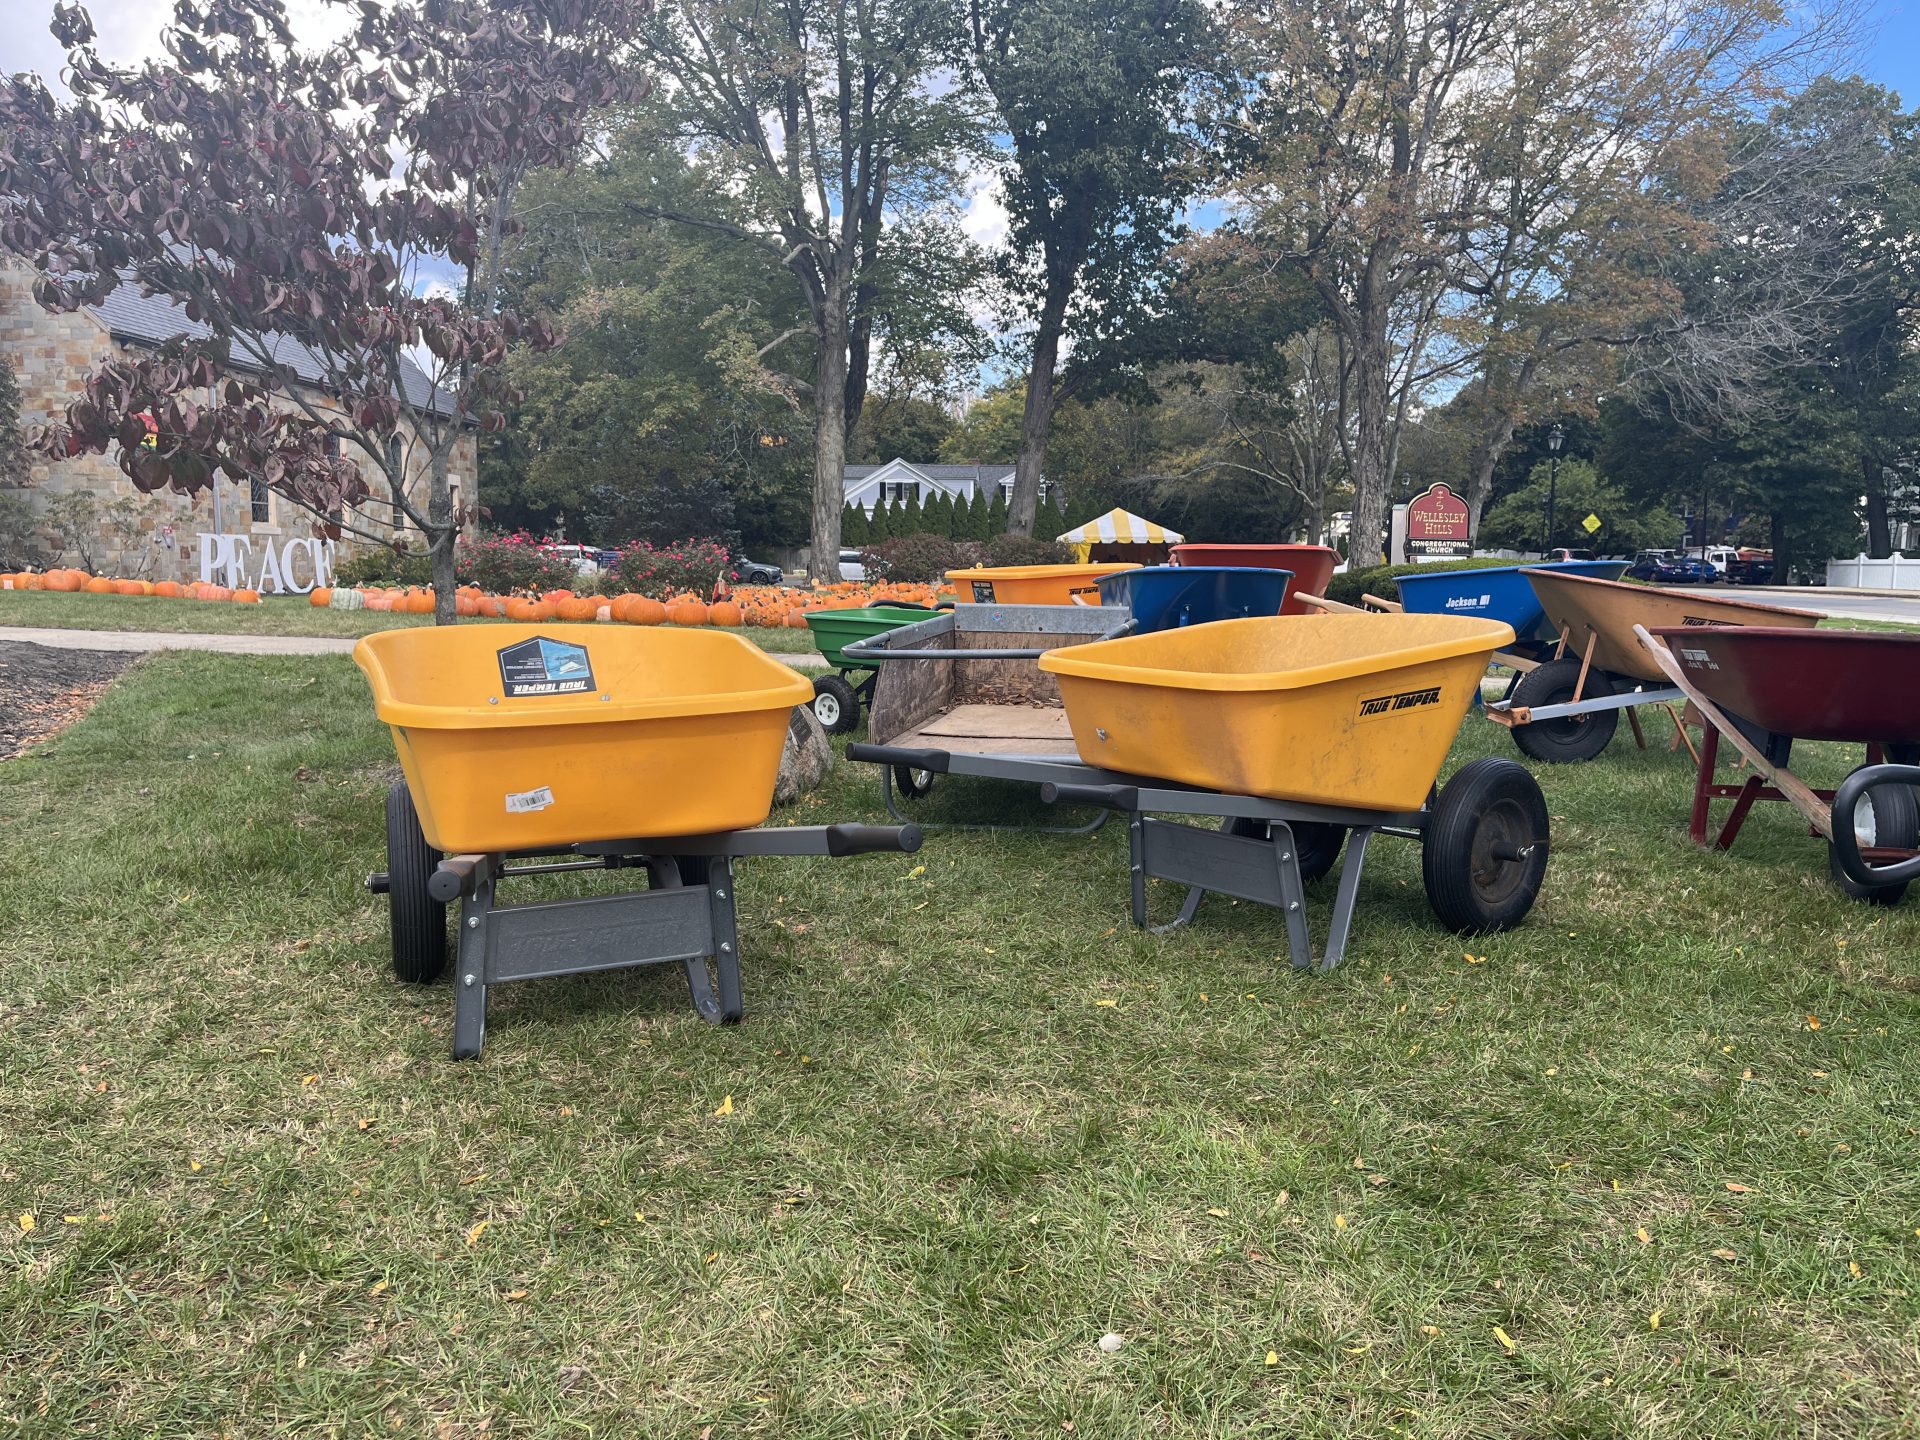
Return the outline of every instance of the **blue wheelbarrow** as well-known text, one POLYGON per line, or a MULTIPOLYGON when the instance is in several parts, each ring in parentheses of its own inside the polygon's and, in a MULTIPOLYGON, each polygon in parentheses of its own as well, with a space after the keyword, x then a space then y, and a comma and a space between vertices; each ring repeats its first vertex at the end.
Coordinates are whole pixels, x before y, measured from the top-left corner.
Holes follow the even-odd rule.
POLYGON ((1294 575, 1289 570, 1207 566, 1150 566, 1122 571, 1097 579, 1101 605, 1126 608, 1132 615, 1132 633, 1150 633, 1223 620, 1279 615, 1294 575))

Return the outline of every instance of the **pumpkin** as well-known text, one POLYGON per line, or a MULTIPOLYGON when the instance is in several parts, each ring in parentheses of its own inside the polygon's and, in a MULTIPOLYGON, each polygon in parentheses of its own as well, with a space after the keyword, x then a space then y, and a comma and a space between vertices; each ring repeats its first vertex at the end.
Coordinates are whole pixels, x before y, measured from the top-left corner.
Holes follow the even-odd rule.
POLYGON ((595 601, 582 597, 568 597, 557 602, 554 607, 558 619, 571 622, 590 621, 594 619, 599 607, 595 601))
POLYGON ((115 580, 108 583, 111 592, 120 595, 137 596, 145 593, 139 581, 129 580, 115 580))
POLYGON ((492 618, 504 618, 507 614, 507 600, 503 597, 487 595, 480 598, 477 603, 480 616, 492 618))
POLYGON ((328 587, 317 587, 309 593, 309 604, 316 608, 324 608, 330 606, 333 591, 328 587))
POLYGON ((565 588, 548 591, 539 598, 544 602, 556 605, 565 600, 574 598, 574 592, 565 588))
POLYGON ((65 593, 80 590, 80 583, 70 571, 49 571, 43 580, 43 589, 65 593))
POLYGON ((394 606, 393 600, 385 594, 367 594, 364 603, 364 609, 379 612, 391 612, 394 606))
POLYGON ((635 596, 627 608, 625 618, 628 623, 640 625, 659 625, 667 620, 667 607, 659 601, 643 596, 635 596))
MULTIPOLYGON (((434 614, 436 602, 434 595, 428 591, 414 591, 405 598, 404 609, 405 613, 418 614, 434 614)), ((401 609, 400 605, 396 604, 396 609, 401 609)))
POLYGON ((786 628, 801 629, 808 629, 803 609, 797 608, 789 608, 785 614, 784 624, 786 628))
POLYGON ((332 609, 353 611, 365 608, 365 595, 360 589, 335 587, 329 604, 332 609))
POLYGON ((531 602, 531 614, 529 618, 536 622, 549 622, 557 619, 557 606, 555 602, 548 601, 543 599, 531 602))
POLYGON ((674 605, 668 610, 668 618, 671 623, 684 626, 703 626, 709 623, 709 608, 703 603, 694 599, 685 599, 674 605))
POLYGON ((511 596, 505 600, 505 614, 507 619, 522 622, 534 619, 533 602, 521 596, 511 596))
POLYGON ((24 588, 31 590, 42 590, 46 588, 44 575, 30 573, 25 576, 24 588))
POLYGON ((710 618, 713 625, 725 627, 738 627, 744 623, 744 616, 741 607, 732 601, 720 601, 710 607, 710 618))
POLYGON ((457 616, 464 617, 472 617, 479 614, 479 603, 476 597, 463 593, 458 593, 455 598, 455 611, 457 616))
POLYGON ((182 594, 182 588, 177 582, 167 581, 161 581, 154 584, 154 595, 165 598, 179 598, 182 594))
POLYGON ((633 602, 641 597, 636 594, 628 592, 615 597, 610 603, 609 608, 611 619, 615 621, 624 622, 627 618, 627 610, 633 602))
POLYGON ((261 604, 261 597, 257 590, 249 588, 240 588, 231 592, 231 603, 246 604, 261 604))

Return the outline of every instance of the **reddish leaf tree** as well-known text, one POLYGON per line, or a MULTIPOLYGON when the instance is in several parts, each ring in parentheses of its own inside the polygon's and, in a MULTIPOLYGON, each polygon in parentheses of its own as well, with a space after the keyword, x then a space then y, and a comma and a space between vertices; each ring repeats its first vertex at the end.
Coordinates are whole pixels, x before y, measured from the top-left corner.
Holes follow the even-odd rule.
POLYGON ((57 5, 51 30, 69 50, 70 103, 61 104, 30 74, 0 80, 0 246, 37 268, 36 296, 49 310, 78 310, 130 282, 183 308, 188 332, 160 349, 102 363, 63 419, 34 438, 53 457, 112 452, 136 487, 192 494, 224 476, 263 482, 312 514, 324 531, 384 540, 357 523, 356 508, 376 495, 425 534, 431 553, 439 622, 454 620, 453 543, 460 527, 447 466, 462 433, 500 428, 509 394, 498 366, 512 343, 548 348, 558 340, 548 321, 497 307, 495 276, 514 189, 530 169, 570 164, 597 109, 639 96, 645 85, 619 63, 619 50, 642 18, 646 0, 361 0, 351 33, 331 47, 305 51, 295 44, 280 0, 178 0, 161 58, 127 71, 99 59, 88 14, 76 4, 57 5), (429 476, 424 514, 406 478, 429 476))

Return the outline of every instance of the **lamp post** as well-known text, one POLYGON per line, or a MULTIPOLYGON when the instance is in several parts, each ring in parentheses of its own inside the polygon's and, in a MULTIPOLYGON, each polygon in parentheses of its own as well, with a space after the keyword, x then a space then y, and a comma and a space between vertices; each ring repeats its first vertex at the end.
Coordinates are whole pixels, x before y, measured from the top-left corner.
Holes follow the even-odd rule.
POLYGON ((1550 553, 1553 534, 1557 493, 1557 458, 1565 438, 1565 432, 1560 424, 1556 423, 1550 427, 1546 439, 1550 454, 1550 477, 1546 513, 1546 531, 1542 549, 1543 556, 1550 553))

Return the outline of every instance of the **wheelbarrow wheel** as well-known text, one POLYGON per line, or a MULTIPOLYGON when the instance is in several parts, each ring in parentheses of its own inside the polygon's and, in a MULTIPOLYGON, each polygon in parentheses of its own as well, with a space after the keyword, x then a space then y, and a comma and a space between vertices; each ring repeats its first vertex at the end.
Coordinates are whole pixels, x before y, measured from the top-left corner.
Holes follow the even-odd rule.
MULTIPOLYGON (((1920 803, 1913 788, 1898 784, 1884 784, 1869 789, 1854 815, 1856 837, 1860 846, 1911 850, 1920 846, 1920 803)), ((1908 882, 1868 886, 1860 884, 1844 874, 1836 848, 1830 841, 1828 847, 1829 870, 1836 884, 1851 898, 1878 905, 1898 905, 1908 889, 1908 882)))
POLYGON ((903 797, 911 799, 923 799, 932 792, 935 782, 935 772, 916 768, 901 763, 892 767, 893 781, 896 788, 903 797))
POLYGON ((813 681, 814 697, 812 705, 815 716, 828 733, 837 734, 850 732, 858 726, 860 715, 860 702, 852 685, 839 675, 822 675, 813 681))
MULTIPOLYGON (((1312 882, 1328 874, 1336 863, 1346 839, 1346 827, 1330 823, 1301 821, 1291 823, 1299 872, 1303 882, 1312 882)), ((1271 838, 1271 824, 1253 817, 1233 817, 1228 821, 1227 832, 1237 836, 1267 840, 1271 838)))
POLYGON ((388 884, 392 957, 395 976, 406 983, 429 984, 437 979, 445 967, 447 952, 447 906, 431 897, 428 885, 443 856, 426 841, 408 786, 403 780, 390 788, 386 804, 388 884))
POLYGON ((1519 923, 1531 910, 1543 879, 1549 852, 1549 814, 1539 785, 1524 767, 1510 760, 1492 758, 1473 761, 1448 780, 1433 803, 1424 838, 1421 869, 1429 903, 1442 924, 1457 933, 1474 934, 1507 929, 1519 923))
MULTIPOLYGON (((1597 757, 1609 746, 1618 725, 1618 710, 1608 709, 1581 715, 1560 717, 1513 726, 1512 735, 1517 747, 1529 757, 1551 763, 1580 763, 1597 757)), ((1579 686, 1581 661, 1564 657, 1541 665, 1522 676, 1511 695, 1512 706, 1536 708, 1572 702, 1577 687, 1583 700, 1607 697, 1614 691, 1602 673, 1589 669, 1584 687, 1579 686)))

